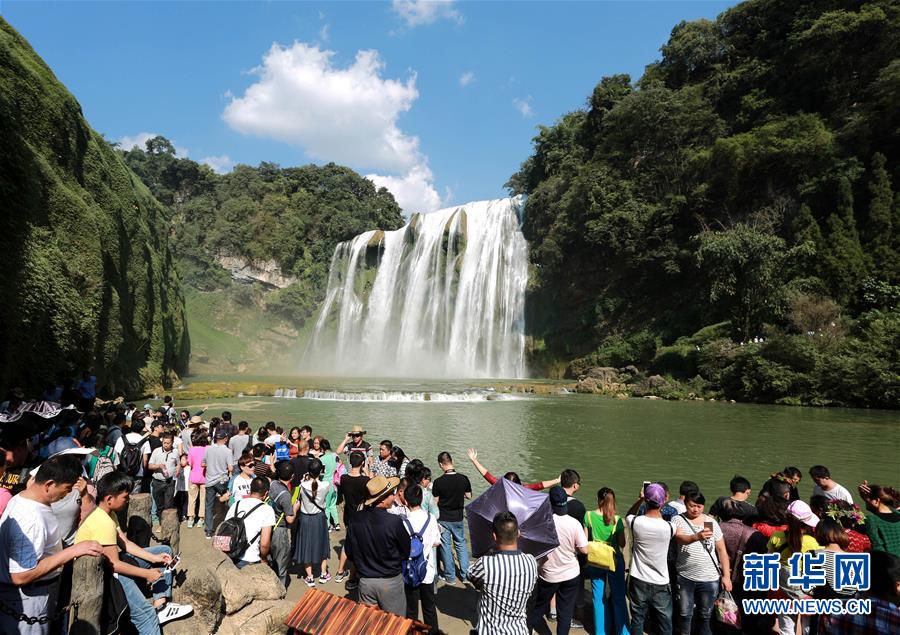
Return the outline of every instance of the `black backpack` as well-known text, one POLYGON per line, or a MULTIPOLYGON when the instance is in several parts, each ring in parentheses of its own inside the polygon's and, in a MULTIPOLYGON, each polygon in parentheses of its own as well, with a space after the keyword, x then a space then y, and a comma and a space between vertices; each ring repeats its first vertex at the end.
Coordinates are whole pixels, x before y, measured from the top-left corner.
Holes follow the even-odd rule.
POLYGON ((260 501, 257 505, 248 511, 241 514, 237 508, 239 501, 235 503, 235 515, 225 520, 219 525, 213 538, 213 546, 230 557, 233 562, 238 562, 251 544, 260 537, 261 531, 252 540, 248 541, 246 530, 245 519, 255 511, 266 504, 260 501))
POLYGON ((142 466, 143 462, 143 458, 140 447, 145 441, 146 437, 144 437, 137 443, 132 443, 127 439, 127 435, 123 435, 122 440, 124 445, 120 455, 119 464, 119 470, 131 477, 136 477, 142 466))

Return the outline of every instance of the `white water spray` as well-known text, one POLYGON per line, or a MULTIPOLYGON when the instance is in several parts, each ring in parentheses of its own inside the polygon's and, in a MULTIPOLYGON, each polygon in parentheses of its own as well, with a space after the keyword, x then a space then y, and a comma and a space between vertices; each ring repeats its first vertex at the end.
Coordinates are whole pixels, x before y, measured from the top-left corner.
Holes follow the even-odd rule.
POLYGON ((420 377, 523 377, 526 371, 524 360, 524 296, 527 277, 527 245, 519 228, 520 198, 476 202, 412 217, 407 225, 395 231, 369 231, 337 246, 331 262, 327 292, 303 365, 306 372, 352 375, 420 377))

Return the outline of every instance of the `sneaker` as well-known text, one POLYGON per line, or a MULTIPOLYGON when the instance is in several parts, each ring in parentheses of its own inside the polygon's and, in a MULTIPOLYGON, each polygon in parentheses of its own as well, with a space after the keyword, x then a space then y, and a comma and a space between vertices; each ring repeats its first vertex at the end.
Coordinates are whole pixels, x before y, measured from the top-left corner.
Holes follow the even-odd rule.
POLYGON ((342 530, 342 527, 339 525, 335 525, 333 528, 335 532, 338 532, 342 530))
POLYGON ((584 629, 584 625, 579 621, 573 618, 570 624, 570 628, 575 630, 584 629))
POLYGON ((316 582, 314 578, 312 577, 305 577, 304 581, 308 587, 313 588, 316 586, 316 582))
POLYGON ((548 619, 552 622, 556 622, 557 620, 557 613, 555 612, 552 612, 548 613, 548 619))
POLYGON ((172 602, 168 602, 157 610, 158 619, 160 625, 179 619, 186 617, 192 613, 193 609, 191 605, 183 604, 179 604, 172 602))
POLYGON ((350 591, 358 589, 359 585, 358 580, 348 580, 345 587, 346 590, 350 591))
POLYGON ((212 536, 211 534, 206 534, 205 536, 206 540, 211 540, 212 536))
POLYGON ((332 576, 328 573, 327 572, 319 576, 318 582, 321 584, 324 584, 331 580, 332 576))
POLYGON ((454 585, 455 587, 456 580, 455 578, 451 578, 441 577, 440 580, 445 584, 450 585, 454 585))
POLYGON ((186 527, 189 528, 193 528, 194 526, 194 522, 192 519, 188 519, 186 523, 186 527))
POLYGON ((340 572, 340 571, 334 576, 334 580, 337 584, 342 582, 347 578, 349 574, 346 572, 340 572))

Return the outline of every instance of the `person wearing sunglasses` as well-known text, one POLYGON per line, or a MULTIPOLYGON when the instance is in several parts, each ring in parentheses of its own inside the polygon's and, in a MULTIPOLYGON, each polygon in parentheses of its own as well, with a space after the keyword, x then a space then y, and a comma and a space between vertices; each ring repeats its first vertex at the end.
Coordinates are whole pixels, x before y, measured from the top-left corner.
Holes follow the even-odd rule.
POLYGON ((365 457, 363 473, 367 475, 371 476, 371 467, 374 461, 374 457, 371 444, 364 440, 364 436, 367 432, 359 425, 354 425, 337 448, 337 454, 345 454, 349 457, 354 453, 360 453, 365 457))
POLYGON ((239 472, 232 483, 230 492, 232 504, 237 501, 249 496, 251 483, 255 475, 255 461, 251 452, 244 452, 238 462, 239 472))

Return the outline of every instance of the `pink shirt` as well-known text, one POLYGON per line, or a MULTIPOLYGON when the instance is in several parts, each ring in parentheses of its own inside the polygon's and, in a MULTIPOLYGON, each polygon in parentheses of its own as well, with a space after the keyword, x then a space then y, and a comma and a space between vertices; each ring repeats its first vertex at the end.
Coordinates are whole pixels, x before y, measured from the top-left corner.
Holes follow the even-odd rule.
POLYGON ((190 483, 198 485, 205 485, 205 469, 202 465, 204 455, 208 446, 193 446, 190 450, 188 456, 188 462, 191 468, 190 473, 190 483))
POLYGON ((1 517, 7 505, 12 497, 11 491, 5 488, 0 488, 0 515, 1 517))
POLYGON ((553 518, 559 542, 559 546, 551 552, 541 561, 539 574, 541 579, 547 582, 555 583, 568 581, 579 575, 580 569, 576 553, 578 548, 587 546, 587 539, 582 525, 571 516, 554 514, 553 518))

